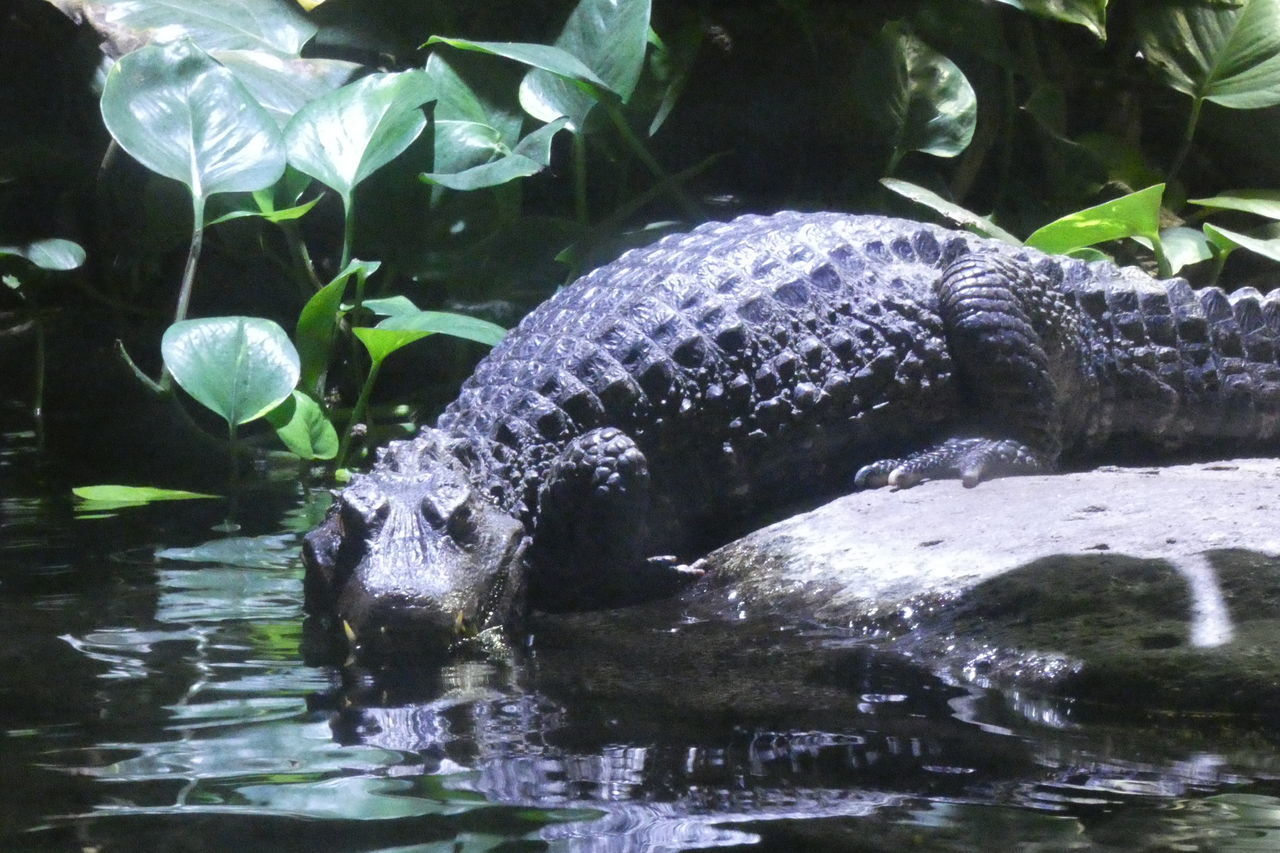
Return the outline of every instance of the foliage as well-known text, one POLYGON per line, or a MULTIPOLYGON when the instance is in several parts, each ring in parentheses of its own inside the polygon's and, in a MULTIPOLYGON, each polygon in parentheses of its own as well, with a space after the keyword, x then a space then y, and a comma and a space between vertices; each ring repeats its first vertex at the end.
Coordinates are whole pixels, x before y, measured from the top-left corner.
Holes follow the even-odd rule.
MULTIPOLYGON (((1231 258, 1280 259, 1280 167, 1263 153, 1280 141, 1280 0, 1134 0, 909 0, 889 5, 800 0, 698 5, 628 0, 547 0, 518 4, 420 4, 399 0, 300 5, 284 0, 59 0, 57 8, 103 26, 111 64, 97 105, 112 147, 93 174, 92 227, 60 231, 67 214, 24 224, 16 198, 43 173, 34 167, 0 175, 0 269, 30 315, 47 316, 46 299, 64 308, 109 307, 100 322, 160 378, 133 371, 156 394, 177 401, 170 377, 194 400, 258 442, 274 434, 295 458, 338 469, 359 461, 361 427, 396 428, 407 410, 380 405, 374 380, 429 350, 433 382, 446 387, 465 371, 476 350, 415 342, 447 336, 491 346, 520 312, 587 267, 670 229, 742 210, 800 207, 934 214, 977 233, 1055 251, 1147 257, 1165 274, 1184 269, 1213 281, 1231 258), (77 255, 52 235, 73 236, 88 252, 77 255), (186 247, 180 278, 167 269, 186 247)), ((14 125, 14 140, 39 139, 35 123, 14 125)))

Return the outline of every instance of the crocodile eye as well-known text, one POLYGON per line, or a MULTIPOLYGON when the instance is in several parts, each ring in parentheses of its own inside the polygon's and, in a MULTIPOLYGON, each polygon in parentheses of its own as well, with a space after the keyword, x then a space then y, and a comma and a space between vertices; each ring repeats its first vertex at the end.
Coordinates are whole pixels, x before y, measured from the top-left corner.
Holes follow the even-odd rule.
POLYGON ((369 496, 353 492, 348 492, 341 495, 339 503, 339 518, 343 536, 356 536, 367 538, 377 531, 388 516, 390 507, 385 497, 369 500, 369 496))
POLYGON ((471 508, 466 502, 457 506, 449 517, 447 524, 448 531, 457 541, 468 541, 472 539, 476 531, 476 522, 471 508))

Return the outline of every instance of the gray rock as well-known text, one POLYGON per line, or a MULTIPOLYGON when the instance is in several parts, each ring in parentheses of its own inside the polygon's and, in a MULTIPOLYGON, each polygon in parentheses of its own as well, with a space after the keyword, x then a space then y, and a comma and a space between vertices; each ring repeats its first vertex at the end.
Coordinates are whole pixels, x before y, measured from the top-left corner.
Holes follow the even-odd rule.
POLYGON ((1276 708, 1280 695, 1280 541, 1275 512, 1280 503, 1280 462, 1266 458, 1155 468, 1105 468, 1085 473, 1003 479, 965 490, 958 482, 929 482, 910 490, 859 492, 748 535, 708 556, 709 575, 684 600, 698 614, 739 619, 802 619, 859 629, 882 648, 904 653, 955 679, 976 683, 1039 688, 1088 700, 1156 707, 1260 711, 1276 708))

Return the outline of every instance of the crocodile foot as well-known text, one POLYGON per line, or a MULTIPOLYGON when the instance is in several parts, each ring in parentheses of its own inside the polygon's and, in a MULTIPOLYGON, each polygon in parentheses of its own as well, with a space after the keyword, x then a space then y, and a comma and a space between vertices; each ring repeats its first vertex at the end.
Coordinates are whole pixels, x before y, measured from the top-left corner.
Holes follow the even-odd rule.
POLYGON ((960 479, 965 487, 973 487, 982 481, 1004 476, 1043 473, 1052 467, 1044 457, 1020 442, 1010 439, 952 438, 939 445, 896 459, 880 460, 862 467, 855 476, 855 486, 860 489, 888 486, 906 489, 926 479, 960 479))

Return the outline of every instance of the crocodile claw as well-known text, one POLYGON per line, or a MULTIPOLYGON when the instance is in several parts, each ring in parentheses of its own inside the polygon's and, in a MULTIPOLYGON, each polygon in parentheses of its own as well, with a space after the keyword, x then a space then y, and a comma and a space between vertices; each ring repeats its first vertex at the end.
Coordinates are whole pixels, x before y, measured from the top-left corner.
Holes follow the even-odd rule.
POLYGON ((970 488, 983 481, 1000 477, 1041 473, 1049 470, 1050 465, 1043 457, 1020 442, 1011 439, 951 438, 939 445, 900 458, 879 460, 861 467, 855 476, 854 485, 859 489, 884 487, 909 488, 926 479, 960 479, 964 486, 970 488))

